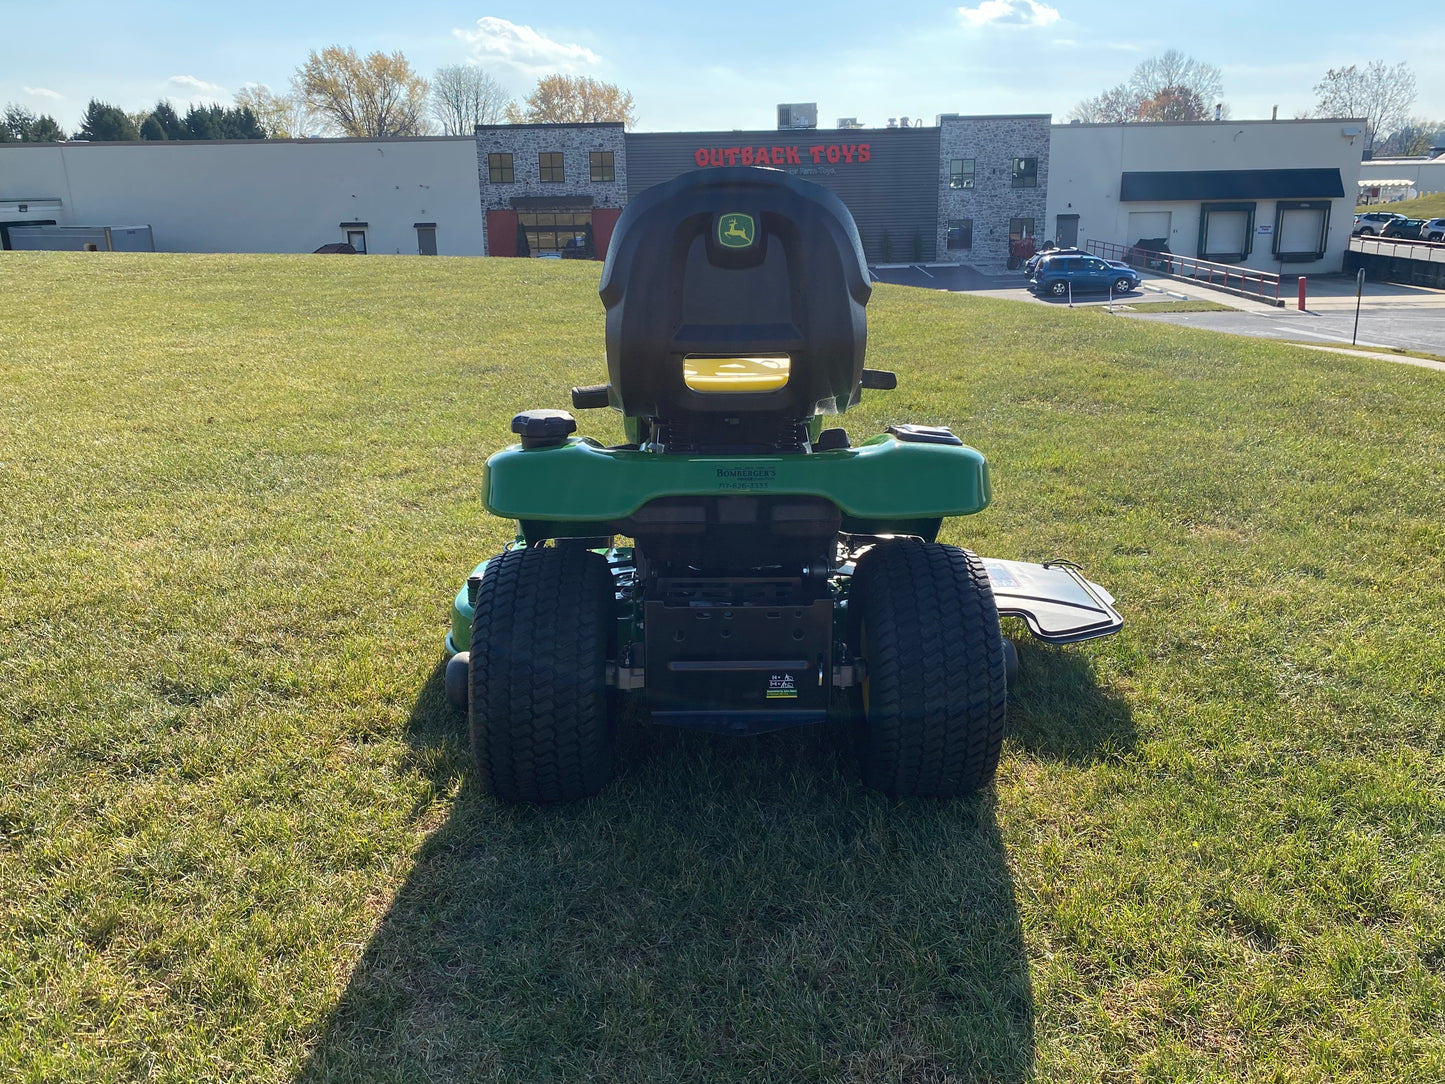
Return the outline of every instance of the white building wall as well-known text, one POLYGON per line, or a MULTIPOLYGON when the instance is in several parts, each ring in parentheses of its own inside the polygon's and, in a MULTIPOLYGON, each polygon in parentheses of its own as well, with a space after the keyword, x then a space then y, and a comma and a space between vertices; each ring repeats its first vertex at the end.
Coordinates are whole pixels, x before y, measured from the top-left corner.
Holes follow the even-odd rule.
MULTIPOLYGON (((1119 202, 1120 179, 1125 172, 1195 171, 1338 168, 1345 196, 1331 201, 1325 257, 1315 262, 1283 264, 1283 271, 1293 274, 1341 271, 1351 229, 1364 139, 1345 135, 1363 122, 1330 120, 1126 124, 1122 125, 1055 125, 1052 130, 1045 236, 1055 237, 1058 215, 1079 214, 1078 240, 1082 247, 1089 240, 1128 245, 1140 239, 1129 232, 1131 214, 1170 213, 1170 251, 1193 258, 1198 252, 1201 201, 1119 202)), ((1259 233, 1260 226, 1274 227, 1277 200, 1259 198, 1256 203, 1252 252, 1239 266, 1270 271, 1282 270, 1272 253, 1273 233, 1259 233)))
POLYGON ((341 222, 366 222, 368 253, 418 254, 417 222, 435 222, 438 255, 482 255, 483 237, 473 136, 431 138, 58 144, 0 144, 0 221, 36 216, 17 212, 21 200, 61 200, 59 209, 48 203, 45 215, 63 225, 150 224, 158 251, 235 252, 310 252, 325 244, 348 240, 341 222))
MULTIPOLYGON (((1445 191, 1445 154, 1434 158, 1374 159, 1360 163, 1360 181, 1408 181, 1415 195, 1422 196, 1445 191)), ((1405 198, 1403 194, 1392 197, 1396 199, 1405 198)))

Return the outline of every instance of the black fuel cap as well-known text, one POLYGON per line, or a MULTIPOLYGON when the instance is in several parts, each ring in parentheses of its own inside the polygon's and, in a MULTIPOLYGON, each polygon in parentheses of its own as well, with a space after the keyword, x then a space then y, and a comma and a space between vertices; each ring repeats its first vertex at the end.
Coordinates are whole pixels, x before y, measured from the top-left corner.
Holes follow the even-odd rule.
POLYGON ((536 409, 519 413, 512 418, 511 431, 521 436, 523 449, 553 446, 565 443, 567 437, 578 429, 574 418, 568 411, 551 409, 536 409))

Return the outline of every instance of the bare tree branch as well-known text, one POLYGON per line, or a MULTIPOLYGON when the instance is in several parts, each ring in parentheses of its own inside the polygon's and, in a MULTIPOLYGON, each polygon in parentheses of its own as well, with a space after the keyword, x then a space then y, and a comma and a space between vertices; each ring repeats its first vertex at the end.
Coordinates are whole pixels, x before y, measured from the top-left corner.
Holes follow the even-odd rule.
POLYGON ((1134 70, 1129 80, 1096 96, 1079 102, 1069 114, 1069 118, 1092 123, 1124 123, 1138 121, 1181 121, 1207 119, 1215 105, 1222 104, 1223 88, 1220 69, 1171 49, 1158 56, 1144 60, 1134 70))
POLYGON ((1354 65, 1340 69, 1330 69, 1314 89, 1318 99, 1315 112, 1318 117, 1362 118, 1366 125, 1363 158, 1372 158, 1376 139, 1389 135, 1407 122, 1409 110, 1416 96, 1415 78, 1408 65, 1402 62, 1390 67, 1380 60, 1370 61, 1363 70, 1354 65))
POLYGON ((474 64, 457 64, 436 69, 431 82, 431 112, 447 135, 470 135, 476 126, 500 123, 512 99, 502 85, 479 66, 474 64))

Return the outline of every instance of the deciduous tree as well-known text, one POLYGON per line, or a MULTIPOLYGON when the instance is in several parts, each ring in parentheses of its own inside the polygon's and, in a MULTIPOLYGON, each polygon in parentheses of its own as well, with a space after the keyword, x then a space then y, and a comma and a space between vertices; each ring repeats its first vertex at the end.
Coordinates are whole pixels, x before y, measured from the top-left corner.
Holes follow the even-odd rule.
POLYGON ((319 54, 313 51, 294 77, 293 86, 307 106, 333 129, 352 137, 377 137, 427 134, 431 127, 426 117, 427 81, 414 72, 401 52, 386 54, 377 51, 363 59, 350 47, 330 46, 319 54))
POLYGON ((507 107, 506 118, 510 123, 576 123, 621 122, 627 127, 635 126, 636 116, 633 96, 615 85, 586 77, 555 74, 541 78, 535 89, 525 100, 525 110, 513 104, 507 107))
POLYGON ((1186 86, 1179 85, 1165 87, 1140 105, 1138 119, 1143 121, 1174 122, 1196 121, 1207 118, 1207 107, 1199 93, 1186 86))
POLYGON ((1357 118, 1365 121, 1363 158, 1373 157, 1375 143, 1406 123, 1409 110, 1415 99, 1415 76, 1403 61, 1390 68, 1381 60, 1373 60, 1362 69, 1354 65, 1339 69, 1330 69, 1314 89, 1317 96, 1316 116, 1326 117, 1357 118))
POLYGON ((1416 117, 1408 120, 1389 135, 1376 143, 1374 150, 1378 156, 1417 156, 1427 154, 1431 148, 1445 145, 1445 121, 1416 117))
POLYGON ((253 84, 242 88, 234 97, 237 108, 250 109, 269 138, 279 139, 294 138, 307 138, 320 130, 320 122, 297 93, 277 94, 264 84, 253 84))
POLYGON ((1214 104, 1222 104, 1222 78, 1218 67, 1199 61, 1176 50, 1168 50, 1158 56, 1147 59, 1136 66, 1128 81, 1077 104, 1068 116, 1085 122, 1120 123, 1139 121, 1183 121, 1208 119, 1214 104))
POLYGON ((458 64, 438 68, 431 79, 431 112, 447 135, 469 135, 478 124, 495 124, 501 121, 513 103, 510 96, 501 85, 480 66, 472 64, 458 64))

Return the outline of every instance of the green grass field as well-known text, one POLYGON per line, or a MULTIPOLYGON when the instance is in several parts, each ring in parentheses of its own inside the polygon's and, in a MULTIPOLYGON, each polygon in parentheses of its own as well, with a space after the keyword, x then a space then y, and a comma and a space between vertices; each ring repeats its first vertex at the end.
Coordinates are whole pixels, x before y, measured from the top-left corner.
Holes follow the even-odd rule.
MULTIPOLYGON (((1114 640, 1062 651, 1026 645, 996 790, 973 802, 894 802, 862 788, 849 742, 831 731, 737 740, 627 726, 618 778, 597 800, 559 809, 502 808, 473 786, 462 722, 443 704, 439 666, 449 598, 474 563, 510 536, 477 505, 479 468, 518 408, 565 405, 568 387, 604 379, 597 265, 553 261, 3 253, 0 266, 0 1079, 20 1081, 1084 1081, 1419 1082, 1445 1080, 1445 495, 1445 373, 1076 311, 883 286, 873 295, 870 364, 898 370, 899 390, 874 394, 845 421, 855 439, 897 420, 948 424, 991 457, 995 506, 945 527, 945 540, 1020 560, 1069 555, 1115 592, 1128 625, 1114 640)), ((620 440, 614 415, 584 415, 583 431, 620 440)))
POLYGON ((1445 193, 1434 193, 1414 199, 1368 206, 1358 206, 1356 213, 1368 211, 1383 211, 1400 213, 1407 217, 1428 219, 1445 215, 1445 193))

